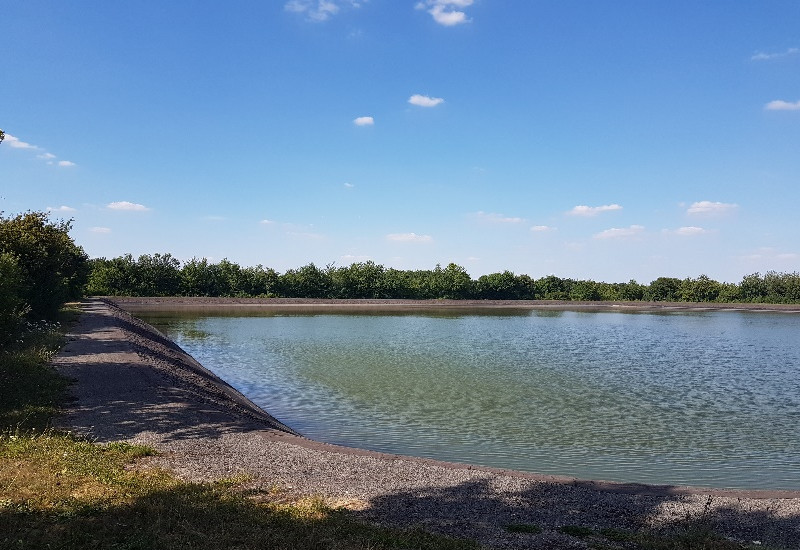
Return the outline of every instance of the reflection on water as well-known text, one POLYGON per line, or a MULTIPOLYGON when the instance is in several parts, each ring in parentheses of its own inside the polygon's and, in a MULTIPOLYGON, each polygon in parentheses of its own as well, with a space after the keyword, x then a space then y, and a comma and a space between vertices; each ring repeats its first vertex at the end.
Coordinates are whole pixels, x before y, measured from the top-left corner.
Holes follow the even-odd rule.
POLYGON ((388 452, 586 478, 724 487, 800 489, 800 315, 743 312, 595 313, 562 311, 530 311, 485 315, 288 315, 253 317, 140 316, 170 336, 189 353, 287 425, 314 439, 388 452))

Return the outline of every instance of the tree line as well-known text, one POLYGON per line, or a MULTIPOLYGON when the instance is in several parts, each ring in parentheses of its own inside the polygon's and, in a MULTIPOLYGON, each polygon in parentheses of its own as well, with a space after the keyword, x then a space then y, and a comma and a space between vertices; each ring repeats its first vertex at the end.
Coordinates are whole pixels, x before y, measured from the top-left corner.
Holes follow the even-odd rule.
POLYGON ((0 350, 12 343, 32 320, 53 320, 64 302, 86 295, 126 296, 287 297, 341 299, 442 299, 521 300, 629 301, 800 303, 800 274, 771 272, 746 275, 739 283, 718 282, 704 275, 694 278, 659 277, 648 284, 641 284, 633 280, 623 283, 611 283, 547 276, 536 279, 527 275, 504 271, 472 278, 463 267, 453 263, 428 270, 399 270, 367 261, 344 266, 310 264, 281 273, 264 266, 242 267, 228 260, 216 262, 195 258, 183 263, 168 253, 91 259, 70 237, 71 221, 51 221, 47 212, 30 212, 6 218, 0 211, 0 350))
POLYGON ((472 278, 462 266, 452 263, 429 270, 397 270, 369 261, 343 266, 328 265, 320 268, 313 263, 281 273, 265 266, 243 267, 226 259, 215 263, 195 258, 183 263, 168 253, 135 257, 129 254, 110 259, 100 258, 89 260, 89 275, 85 291, 87 295, 126 296, 283 297, 333 299, 446 299, 515 300, 627 301, 800 303, 800 274, 770 272, 747 275, 738 283, 718 282, 704 275, 694 278, 659 277, 648 284, 641 284, 633 280, 621 284, 547 276, 536 279, 527 275, 504 271, 472 278))

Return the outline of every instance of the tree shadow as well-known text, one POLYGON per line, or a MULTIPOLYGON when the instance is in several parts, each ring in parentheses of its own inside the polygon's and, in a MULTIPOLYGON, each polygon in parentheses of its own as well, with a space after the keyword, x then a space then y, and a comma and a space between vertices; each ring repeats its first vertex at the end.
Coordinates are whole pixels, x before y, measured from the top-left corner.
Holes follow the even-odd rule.
POLYGON ((172 548, 211 549, 231 548, 252 549, 271 548, 278 549, 335 548, 339 549, 386 548, 416 548, 427 549, 476 550, 476 545, 468 541, 449 540, 442 536, 414 530, 402 530, 365 524, 345 513, 326 506, 319 501, 302 502, 294 506, 278 506, 261 505, 219 484, 180 484, 174 487, 149 490, 143 495, 115 502, 103 500, 58 503, 46 509, 38 509, 23 501, 0 500, 0 548, 52 548, 75 549, 82 548, 153 549, 172 548))
POLYGON ((740 548, 739 544, 755 541, 770 548, 800 549, 800 508, 785 499, 753 499, 688 492, 680 488, 639 486, 642 490, 634 493, 631 486, 597 488, 590 483, 523 482, 490 476, 471 480, 452 486, 434 486, 397 492, 372 499, 368 508, 357 514, 365 519, 400 527, 421 526, 429 530, 451 536, 467 536, 491 547, 514 548, 561 548, 584 547, 588 538, 598 547, 616 548, 615 543, 639 544, 644 540, 681 540, 681 545, 668 548, 740 548), (708 545, 710 541, 718 541, 719 546, 708 545))

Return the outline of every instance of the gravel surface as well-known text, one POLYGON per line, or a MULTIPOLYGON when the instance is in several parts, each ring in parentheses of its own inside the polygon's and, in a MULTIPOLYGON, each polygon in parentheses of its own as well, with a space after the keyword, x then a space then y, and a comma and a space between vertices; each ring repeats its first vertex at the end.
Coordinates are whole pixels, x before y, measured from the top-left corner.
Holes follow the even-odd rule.
POLYGON ((147 463, 169 469, 186 480, 210 480, 242 474, 250 476, 247 487, 281 490, 295 495, 322 495, 367 520, 394 526, 421 526, 432 531, 475 539, 489 548, 587 548, 592 540, 563 534, 558 529, 564 525, 624 529, 681 529, 701 521, 728 538, 784 548, 800 548, 800 491, 732 491, 583 481, 389 455, 321 443, 301 438, 206 369, 159 332, 110 303, 94 300, 83 303, 83 314, 53 365, 75 381, 72 387, 74 398, 58 421, 58 426, 102 442, 122 440, 150 445, 162 453, 147 463), (543 528, 540 534, 514 534, 504 527, 510 524, 531 524, 543 528))

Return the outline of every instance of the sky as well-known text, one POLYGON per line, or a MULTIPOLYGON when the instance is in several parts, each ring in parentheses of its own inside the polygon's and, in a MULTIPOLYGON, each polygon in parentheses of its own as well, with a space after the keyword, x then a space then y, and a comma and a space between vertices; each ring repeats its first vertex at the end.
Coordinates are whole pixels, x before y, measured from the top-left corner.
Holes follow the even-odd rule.
POLYGON ((50 210, 52 219, 73 219, 72 237, 92 257, 169 253, 183 261, 196 257, 271 267, 281 272, 308 264, 345 266, 369 260, 397 269, 429 269, 454 262, 474 277, 505 270, 538 278, 547 275, 612 282, 706 276, 734 283, 751 272, 800 272, 800 2, 793 0, 650 0, 430 0, 108 1, 5 0, 0 3, 0 126, 7 134, 0 148, 0 208, 6 217, 30 210, 50 210))

